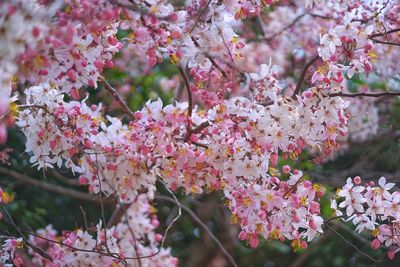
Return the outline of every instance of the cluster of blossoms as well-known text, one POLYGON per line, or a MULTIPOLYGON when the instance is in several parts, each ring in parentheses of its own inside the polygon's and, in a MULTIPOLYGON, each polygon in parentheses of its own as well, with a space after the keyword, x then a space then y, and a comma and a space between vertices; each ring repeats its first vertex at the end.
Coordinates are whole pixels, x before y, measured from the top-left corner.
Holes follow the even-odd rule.
MULTIPOLYGON (((339 96, 329 96, 333 92, 341 92, 346 78, 351 78, 356 73, 371 73, 375 51, 373 29, 383 30, 377 23, 388 16, 392 30, 400 24, 396 16, 399 6, 392 1, 387 1, 383 17, 377 15, 369 22, 373 8, 346 1, 305 1, 306 6, 324 2, 328 5, 309 12, 303 4, 281 2, 272 13, 285 18, 279 21, 262 17, 261 8, 277 4, 274 0, 234 0, 224 3, 220 1, 188 0, 183 7, 164 1, 141 1, 73 0, 32 3, 28 5, 27 0, 15 0, 0 5, 0 54, 0 143, 4 142, 7 129, 3 121, 9 111, 9 97, 12 90, 26 85, 25 95, 20 94, 23 109, 18 116, 17 124, 26 137, 26 150, 30 156, 30 162, 41 168, 66 167, 79 174, 79 183, 88 185, 91 193, 117 196, 121 201, 130 205, 126 217, 112 227, 102 226, 101 221, 94 232, 78 230, 64 233, 59 238, 51 226, 37 233, 47 239, 31 236, 32 243, 44 248, 55 261, 51 262, 32 251, 35 262, 43 266, 83 265, 115 266, 127 261, 134 266, 176 266, 177 262, 167 249, 156 250, 163 237, 153 232, 158 223, 148 203, 154 196, 157 175, 172 190, 182 189, 186 193, 199 194, 206 189, 223 191, 235 222, 241 222, 240 240, 248 240, 252 248, 258 245, 260 236, 266 239, 291 240, 293 249, 303 248, 323 230, 318 201, 323 194, 322 188, 302 178, 302 172, 285 166, 283 172, 286 179, 270 168, 277 165, 279 157, 296 159, 305 149, 319 150, 322 158, 332 153, 338 145, 339 137, 351 132, 354 139, 366 138, 377 131, 378 111, 371 103, 356 102, 348 109, 350 103, 339 96), (149 101, 133 115, 128 123, 117 117, 103 116, 102 105, 90 105, 88 100, 80 97, 87 87, 96 88, 105 68, 114 66, 113 58, 118 51, 122 53, 116 60, 117 67, 135 76, 140 68, 147 72, 167 58, 177 66, 184 79, 189 102, 179 100, 167 106, 161 100, 149 101), (291 76, 291 58, 296 65, 305 62, 317 50, 315 60, 318 66, 311 79, 313 87, 300 91, 307 74, 305 69, 293 95, 285 94, 294 88, 292 77, 280 82, 278 75, 291 76), (266 43, 247 45, 241 34, 251 39, 254 35, 240 19, 257 15, 266 43), (259 51, 266 51, 282 68, 257 58, 259 51), (289 36, 281 33, 291 29, 298 20, 300 25, 289 36), (366 114, 349 120, 349 112, 366 114), (365 118, 369 118, 368 130, 364 131, 365 118), (245 62, 246 67, 238 67, 238 62, 245 62), (139 260, 134 258, 152 255, 139 260)), ((379 189, 371 185, 353 187, 351 180, 338 195, 347 198, 339 206, 357 226, 357 230, 374 229, 376 221, 388 221, 380 226, 373 244, 392 246, 391 256, 400 242, 391 233, 397 232, 396 215, 394 209, 398 195, 387 193, 392 187, 381 180, 379 189), (365 205, 371 208, 364 212, 365 205)), ((18 259, 13 252, 19 243, 11 240, 4 245, 4 263, 18 259)), ((1 194, 0 202, 6 203, 6 198, 1 194)), ((395 65, 390 72, 399 71, 395 65)))
MULTIPOLYGON (((0 265, 7 267, 18 266, 16 267, 22 266, 23 261, 19 254, 15 251, 19 248, 23 247, 23 238, 12 238, 6 237, 0 249, 0 265)), ((0 205, 7 205, 14 200, 14 195, 10 195, 7 191, 0 187, 0 205)), ((0 211, 0 221, 3 217, 3 215, 0 211)))
POLYGON ((337 193, 337 197, 340 199, 339 206, 334 198, 332 201, 331 207, 334 209, 337 216, 343 216, 346 221, 351 221, 356 227, 356 231, 360 233, 366 229, 370 231, 374 239, 371 243, 372 248, 377 249, 383 244, 388 248, 388 258, 393 259, 395 254, 400 250, 400 242, 399 238, 400 224, 399 220, 400 216, 399 206, 400 200, 400 191, 395 191, 391 192, 395 185, 394 183, 387 183, 384 177, 379 178, 378 185, 371 181, 361 186, 362 180, 358 175, 352 179, 348 178, 347 182, 337 193))
POLYGON ((56 1, 52 4, 45 6, 33 1, 17 0, 9 2, 1 2, 0 9, 1 32, 0 36, 2 52, 0 56, 0 81, 2 89, 0 93, 0 116, 7 111, 7 100, 11 93, 12 81, 39 83, 40 82, 56 82, 64 92, 72 92, 74 97, 78 97, 77 89, 86 86, 96 87, 98 78, 102 72, 104 67, 112 67, 112 56, 121 49, 122 45, 115 36, 117 30, 120 12, 106 1, 70 1, 63 11, 59 10, 61 6, 60 2, 56 1), (55 17, 50 24, 50 19, 55 17))
POLYGON ((269 65, 265 64, 261 64, 260 67, 259 73, 250 73, 250 77, 252 81, 251 88, 254 92, 254 100, 261 103, 265 103, 271 100, 277 100, 277 95, 281 94, 282 88, 278 85, 279 81, 277 80, 278 74, 278 69, 276 65, 272 66, 271 63, 271 58, 269 65))
MULTIPOLYGON (((360 143, 368 141, 374 138, 378 133, 380 126, 379 116, 380 108, 372 99, 368 98, 354 98, 349 101, 349 105, 346 109, 346 113, 348 113, 350 117, 348 121, 348 130, 346 135, 339 136, 337 140, 338 148, 331 154, 324 158, 320 157, 321 161, 325 162, 336 159, 340 155, 347 151, 351 148, 350 143, 360 143)), ((318 152, 313 148, 311 152, 318 154, 318 152)))
POLYGON ((21 257, 16 251, 18 249, 23 247, 23 242, 22 238, 14 239, 16 238, 12 238, 4 240, 3 244, 0 250, 0 264, 5 267, 11 267, 15 266, 18 267, 23 266, 23 261, 21 257))
MULTIPOLYGON (((348 117, 344 110, 348 104, 339 97, 324 97, 320 89, 312 88, 298 98, 298 103, 290 98, 284 98, 280 97, 270 105, 264 106, 253 103, 247 99, 243 98, 232 99, 228 104, 222 104, 213 109, 210 113, 210 121, 214 122, 211 126, 219 129, 219 133, 210 147, 216 146, 217 150, 232 145, 232 155, 238 154, 239 158, 254 154, 266 159, 268 167, 268 157, 275 166, 280 151, 292 157, 297 157, 305 147, 319 147, 322 151, 325 147, 328 153, 334 148, 337 136, 347 133, 347 123, 348 117)), ((225 162, 232 162, 233 167, 236 163, 226 158, 225 162)), ((214 154, 221 157, 221 153, 214 154)), ((254 164, 255 167, 261 164, 254 164)))
POLYGON ((60 92, 55 84, 45 83, 30 88, 25 91, 26 95, 26 109, 20 112, 19 119, 16 124, 19 126, 27 137, 26 150, 32 153, 31 162, 37 163, 39 168, 48 167, 52 167, 55 163, 59 168, 65 160, 65 165, 75 171, 80 171, 79 167, 74 164, 73 159, 79 156, 80 149, 91 146, 90 136, 97 133, 101 120, 99 111, 100 107, 95 106, 88 107, 84 102, 69 101, 71 102, 63 102, 64 95, 60 92))
POLYGON ((203 115, 197 113, 188 121, 186 104, 180 104, 163 106, 161 100, 153 102, 149 101, 142 110, 135 113, 136 120, 125 126, 119 119, 108 117, 109 125, 101 121, 98 107, 89 107, 83 102, 72 102, 64 103, 62 94, 48 84, 31 88, 26 91, 28 109, 21 112, 17 123, 27 137, 27 151, 32 153, 31 162, 43 167, 61 166, 63 162, 74 171, 82 173, 81 182, 88 183, 95 193, 102 191, 108 195, 117 192, 123 201, 132 201, 140 188, 147 188, 151 197, 154 190, 155 176, 159 172, 171 188, 184 187, 188 192, 199 193, 204 185, 217 186, 222 180, 234 185, 238 177, 251 180, 265 176, 270 160, 276 164, 280 150, 295 157, 307 146, 313 147, 317 146, 329 153, 335 147, 337 136, 346 133, 348 117, 344 110, 348 104, 339 97, 325 97, 316 87, 307 91, 296 102, 289 98, 279 98, 272 92, 276 101, 266 106, 255 103, 246 98, 236 98, 220 103, 203 115), (200 125, 205 123, 209 124, 205 129, 189 130, 188 125, 200 125))
MULTIPOLYGON (((40 29, 47 27, 41 22, 41 18, 47 15, 44 9, 42 9, 35 3, 31 1, 22 1, 4 2, 0 3, 0 25, 1 29, 0 38, 0 46, 1 50, 0 55, 0 100, 1 98, 0 107, 4 105, 8 106, 8 101, 11 91, 11 85, 12 77, 17 73, 18 67, 16 60, 17 57, 26 50, 26 45, 31 49, 35 49, 38 41, 40 29)), ((1 111, 0 116, 4 114, 1 111)))
POLYGON ((238 238, 241 240, 249 240, 250 246, 254 248, 258 246, 259 242, 258 237, 261 236, 267 239, 274 239, 284 241, 285 239, 292 240, 292 246, 295 250, 307 247, 307 243, 314 239, 314 237, 322 232, 322 227, 323 220, 320 214, 320 204, 316 201, 323 196, 324 192, 321 186, 303 179, 303 175, 301 171, 294 169, 292 174, 290 167, 286 165, 283 168, 283 173, 290 175, 287 181, 280 180, 277 176, 281 173, 274 171, 276 176, 270 176, 256 183, 240 186, 231 191, 225 190, 228 206, 232 213, 232 220, 235 224, 240 220, 241 230, 238 238))
POLYGON ((65 230, 60 237, 50 224, 44 229, 38 230, 35 235, 30 235, 30 242, 38 247, 44 249, 53 260, 45 259, 32 249, 28 251, 33 257, 33 262, 42 266, 107 266, 111 267, 120 266, 141 266, 145 267, 158 266, 177 266, 178 260, 170 255, 170 249, 157 248, 164 237, 154 231, 160 224, 155 215, 146 195, 139 195, 127 210, 122 221, 111 227, 104 228, 101 221, 97 224, 96 229, 84 231, 80 229, 70 232, 65 230))
POLYGON ((313 75, 312 81, 320 80, 328 83, 332 80, 339 83, 343 81, 343 72, 346 71, 349 78, 350 78, 356 73, 368 73, 372 71, 372 65, 371 60, 374 59, 375 55, 373 51, 373 44, 369 37, 375 26, 361 27, 361 21, 353 21, 353 17, 349 14, 347 14, 344 19, 344 25, 340 25, 333 28, 326 34, 321 37, 320 44, 318 48, 318 54, 324 62, 313 75))
POLYGON ((5 143, 7 136, 7 127, 9 124, 7 121, 7 115, 9 108, 10 97, 12 90, 12 84, 14 80, 14 76, 18 70, 18 66, 16 59, 20 54, 24 52, 27 46, 31 49, 34 49, 37 43, 37 36, 36 32, 44 26, 40 18, 47 14, 43 10, 39 10, 35 4, 30 1, 14 1, 9 3, 3 1, 0 5, 0 92, 0 144, 5 143))
MULTIPOLYGON (((36 49, 28 49, 21 53, 18 58, 19 68, 18 78, 21 82, 27 80, 33 83, 48 82, 56 82, 64 92, 71 93, 74 98, 80 97, 77 90, 84 86, 97 87, 97 81, 104 68, 112 66, 112 56, 122 48, 122 44, 117 40, 116 35, 119 19, 119 10, 106 1, 85 1, 70 1, 64 9, 56 13, 54 22, 48 26, 47 30, 38 31, 40 39, 37 43, 36 49)), ((41 6, 42 9, 46 8, 41 6)))
POLYGON ((144 61, 147 70, 163 60, 166 56, 175 64, 179 63, 186 65, 190 68, 196 67, 204 70, 210 70, 212 67, 210 56, 221 58, 227 58, 233 62, 242 57, 240 50, 244 47, 244 43, 233 29, 233 23, 229 22, 234 10, 233 3, 225 5, 215 1, 196 1, 187 1, 185 10, 176 10, 172 4, 155 2, 143 7, 148 12, 142 12, 135 9, 125 9, 123 13, 127 18, 121 23, 121 29, 132 32, 123 39, 127 44, 127 49, 140 57, 139 61, 144 61))

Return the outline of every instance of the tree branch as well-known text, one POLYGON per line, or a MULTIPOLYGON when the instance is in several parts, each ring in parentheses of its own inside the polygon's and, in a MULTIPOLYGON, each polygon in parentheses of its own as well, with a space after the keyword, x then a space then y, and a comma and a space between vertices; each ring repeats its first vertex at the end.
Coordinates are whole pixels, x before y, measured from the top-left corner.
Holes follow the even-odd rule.
MULTIPOLYGON (((211 55, 204 51, 201 52, 210 60, 210 61, 215 68, 219 70, 222 75, 226 78, 228 78, 228 76, 226 72, 219 66, 211 55)), ((201 49, 200 45, 195 38, 191 37, 193 38, 191 38, 195 45, 197 47, 201 49)))
MULTIPOLYGON (((207 234, 208 234, 221 250, 222 252, 228 259, 234 267, 238 267, 238 265, 235 261, 234 259, 224 247, 222 243, 219 240, 211 231, 198 217, 191 209, 181 204, 180 205, 182 209, 183 210, 188 213, 191 218, 201 227, 205 230, 207 234)), ((157 194, 154 198, 158 200, 170 202, 176 204, 175 200, 169 197, 158 195, 157 194)))
POLYGON ((206 128, 210 126, 210 122, 208 121, 206 121, 202 123, 197 126, 196 128, 192 129, 190 133, 192 134, 195 133, 199 133, 206 128))
POLYGON ((292 97, 296 97, 294 96, 300 93, 302 84, 305 78, 307 72, 310 67, 319 59, 319 55, 317 54, 305 65, 298 81, 296 85, 296 87, 292 97))
MULTIPOLYGON (((52 192, 60 194, 80 200, 85 201, 93 202, 94 203, 99 204, 99 200, 93 195, 75 190, 67 188, 57 185, 41 181, 19 173, 7 168, 0 167, 0 173, 4 175, 15 179, 27 184, 33 185, 46 190, 52 192)), ((111 199, 107 199, 107 203, 110 204, 115 201, 111 199)))
POLYGON ((388 30, 390 31, 381 32, 369 35, 369 38, 373 38, 387 35, 392 33, 399 32, 400 30, 400 28, 395 28, 397 29, 388 30))
POLYGON ((112 95, 119 104, 121 107, 128 115, 132 120, 135 120, 135 115, 134 113, 129 107, 125 101, 115 88, 112 87, 104 77, 101 77, 101 78, 105 85, 105 89, 112 95))
POLYGON ((189 78, 186 73, 181 66, 178 66, 178 69, 180 73, 184 80, 187 91, 188 97, 188 114, 190 118, 192 115, 192 110, 193 108, 191 88, 189 78))
POLYGON ((364 97, 362 96, 369 97, 373 97, 392 96, 400 96, 400 92, 391 92, 373 93, 362 92, 358 93, 333 93, 328 95, 332 97, 338 96, 345 97, 364 97))
POLYGON ((198 23, 201 19, 203 15, 204 15, 208 8, 211 3, 212 0, 209 0, 204 8, 201 12, 196 19, 196 20, 193 25, 189 32, 190 33, 194 32, 193 31, 196 27, 198 23))
POLYGON ((389 45, 400 46, 400 43, 398 43, 387 41, 383 41, 375 39, 372 38, 371 40, 376 43, 389 45))
POLYGON ((366 253, 360 250, 358 247, 348 240, 333 227, 328 224, 326 224, 326 226, 339 236, 343 241, 352 247, 359 253, 364 256, 370 259, 371 261, 376 262, 380 262, 380 261, 372 257, 366 253))

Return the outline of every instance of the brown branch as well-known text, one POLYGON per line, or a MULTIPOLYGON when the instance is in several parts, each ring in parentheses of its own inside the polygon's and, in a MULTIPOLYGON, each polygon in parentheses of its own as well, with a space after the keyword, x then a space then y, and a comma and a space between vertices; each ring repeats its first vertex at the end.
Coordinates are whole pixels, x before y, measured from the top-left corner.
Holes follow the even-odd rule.
POLYGON ((106 226, 108 228, 110 228, 118 223, 124 215, 126 210, 130 207, 130 204, 124 203, 123 204, 121 203, 114 211, 111 216, 106 226))
POLYGON ((400 43, 398 43, 387 41, 383 41, 375 39, 371 39, 372 41, 376 43, 389 45, 400 46, 400 43))
POLYGON ((205 56, 209 59, 213 66, 217 68, 225 78, 228 78, 228 76, 226 72, 217 64, 213 57, 208 54, 209 53, 204 52, 205 56))
POLYGON ((369 38, 373 38, 387 35, 392 33, 399 32, 400 30, 400 28, 395 28, 397 29, 394 29, 387 31, 377 33, 369 35, 369 38))
POLYGON ((204 8, 196 19, 195 23, 194 24, 190 30, 189 33, 193 32, 193 31, 196 27, 198 23, 207 10, 209 6, 210 5, 212 0, 209 0, 206 5, 205 8, 204 8))
MULTIPOLYGON (((219 66, 211 55, 204 51, 202 53, 207 57, 215 68, 218 69, 225 78, 228 78, 228 76, 226 72, 219 66)), ((201 49, 200 45, 195 38, 191 37, 193 38, 191 38, 195 45, 197 47, 201 49)))
POLYGON ((351 21, 358 21, 362 23, 366 23, 372 20, 378 16, 378 15, 382 13, 382 12, 387 6, 390 1, 391 0, 387 0, 385 4, 381 7, 379 11, 374 14, 374 15, 369 18, 365 19, 354 19, 351 21))
MULTIPOLYGON (((160 176, 157 177, 157 178, 159 182, 163 184, 165 188, 172 196, 172 198, 171 198, 174 203, 178 208, 178 210, 177 214, 173 219, 168 225, 165 230, 164 233, 163 237, 160 243, 160 246, 156 252, 149 255, 141 256, 135 255, 138 257, 127 257, 124 259, 135 259, 150 258, 154 256, 155 256, 161 252, 161 247, 163 247, 168 233, 173 226, 176 222, 181 217, 182 213, 182 206, 181 204, 175 195, 170 188, 168 188, 164 182, 162 180, 160 176)), ((129 222, 127 222, 127 223, 129 227, 129 222)))
POLYGON ((136 119, 135 118, 135 114, 134 113, 129 107, 125 101, 115 88, 112 87, 104 77, 100 77, 103 81, 105 85, 105 89, 112 95, 119 104, 121 107, 132 120, 136 119))
POLYGON ((195 128, 192 129, 190 133, 192 134, 196 133, 199 133, 206 128, 210 126, 210 122, 208 121, 206 121, 200 124, 195 128))
MULTIPOLYGON (((15 179, 27 184, 33 185, 46 190, 52 192, 60 194, 80 200, 85 201, 93 202, 94 203, 99 204, 99 200, 94 196, 90 195, 90 194, 78 191, 61 186, 41 181, 19 173, 7 168, 0 167, 0 173, 4 175, 15 179)), ((115 201, 112 199, 107 199, 107 203, 110 204, 115 201)))
POLYGON ((294 96, 300 93, 302 84, 305 78, 307 72, 310 67, 319 59, 319 55, 317 54, 305 65, 298 81, 296 85, 295 91, 294 92, 292 98, 296 97, 294 96))
MULTIPOLYGON (((291 28, 299 21, 304 17, 307 15, 308 15, 315 18, 328 19, 335 19, 332 17, 326 16, 318 14, 312 13, 304 13, 297 16, 297 17, 293 19, 293 21, 286 26, 282 28, 278 31, 267 37, 268 36, 264 36, 264 37, 251 40, 247 40, 250 41, 259 41, 263 40, 268 42, 271 41, 283 33, 287 30, 291 28)), ((263 23, 261 20, 261 18, 258 19, 260 25, 264 24, 263 23)), ((263 28, 262 25, 261 28, 263 28)))
POLYGON ((49 172, 51 175, 51 176, 60 181, 66 184, 73 186, 83 186, 79 183, 78 179, 71 179, 66 177, 57 171, 55 170, 49 170, 49 172))
POLYGON ((279 35, 280 35, 287 30, 291 28, 301 19, 308 14, 306 13, 299 15, 288 25, 277 32, 268 37, 266 37, 262 38, 266 41, 270 41, 277 37, 279 35))
POLYGON ((178 69, 180 73, 183 78, 187 90, 188 98, 188 114, 190 118, 192 115, 193 103, 190 83, 189 78, 186 73, 181 66, 178 66, 178 69))
POLYGON ((12 217, 8 211, 5 206, 2 206, 4 212, 8 221, 9 221, 8 223, 12 225, 17 231, 19 233, 26 244, 26 245, 30 247, 37 253, 44 258, 45 258, 53 262, 53 258, 40 248, 30 242, 25 236, 19 227, 17 226, 12 217))
POLYGON ((195 145, 203 148, 206 149, 208 148, 208 145, 197 142, 193 142, 191 143, 195 145))
MULTIPOLYGON (((181 208, 186 212, 187 212, 190 217, 201 227, 205 230, 207 234, 208 234, 221 250, 222 252, 228 259, 234 267, 238 267, 238 265, 235 261, 234 259, 224 247, 222 243, 219 240, 212 232, 200 219, 191 209, 184 205, 180 204, 181 208)), ((155 199, 163 201, 171 202, 176 204, 175 200, 169 197, 159 195, 155 195, 155 199)))
POLYGON ((359 253, 364 256, 370 259, 371 261, 376 262, 380 262, 380 261, 372 257, 366 253, 360 250, 358 247, 348 240, 342 235, 333 227, 328 224, 326 224, 326 226, 339 236, 343 241, 352 247, 359 253))
POLYGON ((175 94, 174 101, 173 105, 174 103, 174 106, 176 101, 179 102, 180 102, 182 96, 184 85, 181 81, 180 83, 175 94))
POLYGON ((400 92, 391 92, 373 93, 361 92, 359 93, 333 93, 328 95, 332 97, 338 96, 345 97, 373 97, 392 96, 400 96, 400 92))

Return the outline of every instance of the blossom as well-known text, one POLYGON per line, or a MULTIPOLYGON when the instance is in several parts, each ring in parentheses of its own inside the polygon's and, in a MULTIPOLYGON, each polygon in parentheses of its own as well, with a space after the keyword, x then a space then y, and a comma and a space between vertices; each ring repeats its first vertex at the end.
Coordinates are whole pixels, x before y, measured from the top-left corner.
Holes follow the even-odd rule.
POLYGON ((18 266, 16 267, 22 266, 22 260, 18 253, 16 251, 17 249, 22 247, 23 245, 23 239, 21 238, 17 238, 15 239, 8 239, 4 240, 4 242, 0 250, 0 263, 4 264, 5 267, 18 266))
MULTIPOLYGON (((30 236, 30 242, 45 250, 53 259, 53 263, 47 259, 42 257, 34 250, 30 248, 29 252, 33 257, 33 262, 42 266, 54 266, 66 264, 69 266, 94 264, 104 266, 124 266, 123 262, 107 255, 108 252, 124 255, 130 258, 154 254, 159 248, 157 247, 160 243, 154 222, 157 218, 151 211, 151 206, 146 195, 142 194, 133 202, 132 202, 127 210, 127 216, 123 217, 122 221, 109 228, 103 228, 101 220, 97 225, 95 235, 80 229, 70 232, 66 232, 61 236, 57 236, 57 231, 50 225, 43 229, 39 229, 36 234, 30 236), (46 239, 53 240, 59 240, 69 246, 64 246, 60 243, 47 241, 46 239), (77 248, 77 250, 70 249, 72 247, 77 248), (86 251, 93 251, 92 253, 86 251)), ((141 259, 142 266, 177 266, 178 260, 172 256, 169 248, 160 248, 160 252, 151 257, 145 257, 141 259)), ((133 259, 125 259, 129 265, 136 266, 137 261, 133 259)))
MULTIPOLYGON (((347 221, 351 220, 353 224, 357 226, 356 231, 360 233, 366 229, 370 231, 372 235, 377 238, 372 241, 371 246, 376 249, 382 244, 389 248, 393 248, 392 252, 397 253, 400 249, 400 245, 398 237, 399 229, 399 212, 398 205, 399 199, 398 195, 400 194, 398 191, 391 193, 388 191, 393 189, 394 185, 393 183, 387 183, 385 178, 381 177, 378 182, 378 186, 356 186, 355 188, 350 177, 347 182, 337 194, 340 197, 345 199, 339 204, 339 208, 346 208, 347 221), (363 206, 368 207, 364 210, 363 206), (357 214, 353 212, 357 210, 357 214)), ((337 215, 341 216, 342 214, 340 210, 337 210, 337 215)), ((336 205, 333 203, 332 208, 337 209, 336 205)))

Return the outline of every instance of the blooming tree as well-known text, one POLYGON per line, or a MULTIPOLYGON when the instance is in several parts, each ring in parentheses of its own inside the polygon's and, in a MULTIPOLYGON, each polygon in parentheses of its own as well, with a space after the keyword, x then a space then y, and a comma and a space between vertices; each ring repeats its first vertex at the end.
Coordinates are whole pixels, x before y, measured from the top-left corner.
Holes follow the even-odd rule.
MULTIPOLYGON (((20 235, 6 237, 0 252, 0 262, 8 266, 23 266, 20 248, 25 247, 33 262, 42 266, 178 266, 178 261, 164 245, 170 224, 163 235, 156 231, 160 223, 151 204, 157 195, 157 181, 171 194, 180 211, 182 207, 174 192, 195 196, 213 191, 221 192, 234 224, 239 224, 238 240, 245 240, 251 248, 257 247, 261 239, 289 241, 294 250, 307 248, 308 243, 324 233, 324 227, 332 218, 353 222, 357 232, 370 231, 372 235, 371 246, 375 249, 385 246, 391 259, 400 249, 399 192, 384 178, 362 185, 360 176, 350 179, 331 201, 336 217, 324 218, 321 213, 320 200, 327 195, 322 184, 311 181, 305 171, 281 164, 282 160, 296 162, 305 154, 312 154, 316 163, 322 163, 333 157, 351 141, 364 141, 379 133, 379 98, 389 99, 400 95, 400 66, 397 61, 400 55, 400 3, 395 0, 330 1, 242 0, 221 1, 189 0, 183 2, 150 0, 89 0, 39 1, 13 0, 0 3, 0 143, 7 143, 7 129, 17 127, 25 137, 25 151, 32 167, 44 171, 67 169, 79 184, 102 201, 114 200, 116 216, 108 221, 102 216, 94 229, 79 229, 59 233, 50 225, 44 229, 28 232, 14 223, 7 211, 3 218, 17 229, 20 235), (159 84, 163 91, 175 96, 173 100, 150 97, 137 111, 124 99, 131 90, 129 80, 111 85, 110 72, 120 72, 132 79, 155 72, 166 66, 174 68, 175 77, 162 77, 159 84), (377 82, 385 83, 384 90, 369 85, 377 82), (353 81, 361 78, 368 82, 359 85, 353 81)), ((11 151, 7 146, 0 155, 7 176, 22 179, 7 159, 11 151)), ((5 207, 12 199, 11 195, 0 190, 0 203, 5 207)))

